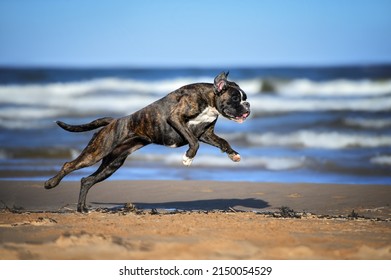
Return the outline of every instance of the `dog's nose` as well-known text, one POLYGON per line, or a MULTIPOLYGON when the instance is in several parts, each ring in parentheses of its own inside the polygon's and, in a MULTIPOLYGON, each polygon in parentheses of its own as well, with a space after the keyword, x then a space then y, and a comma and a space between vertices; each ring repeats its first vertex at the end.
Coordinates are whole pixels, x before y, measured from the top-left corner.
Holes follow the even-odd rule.
POLYGON ((248 109, 250 109, 250 103, 248 102, 243 102, 243 104, 242 102, 243 106, 247 108, 248 109))

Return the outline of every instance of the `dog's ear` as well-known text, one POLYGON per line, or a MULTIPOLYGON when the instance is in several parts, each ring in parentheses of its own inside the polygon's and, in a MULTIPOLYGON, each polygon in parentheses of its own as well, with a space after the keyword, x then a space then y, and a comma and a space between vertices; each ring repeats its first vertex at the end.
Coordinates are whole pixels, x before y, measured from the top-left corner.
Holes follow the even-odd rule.
POLYGON ((225 88, 227 84, 227 79, 229 72, 229 71, 225 73, 225 72, 220 73, 219 75, 215 77, 214 82, 214 88, 216 93, 221 93, 225 88))

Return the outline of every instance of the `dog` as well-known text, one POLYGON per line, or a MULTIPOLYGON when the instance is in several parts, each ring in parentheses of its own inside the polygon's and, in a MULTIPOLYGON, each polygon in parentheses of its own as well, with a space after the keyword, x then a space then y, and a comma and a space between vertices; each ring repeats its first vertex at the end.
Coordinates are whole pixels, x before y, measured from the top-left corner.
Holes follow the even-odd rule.
POLYGON ((55 176, 45 182, 44 187, 50 189, 56 187, 65 176, 74 171, 94 164, 102 160, 101 164, 97 170, 89 176, 81 179, 81 185, 77 208, 77 212, 88 212, 86 205, 86 197, 89 190, 93 185, 106 179, 122 166, 125 160, 130 154, 143 147, 152 143, 172 147, 190 146, 183 156, 183 162, 184 166, 190 166, 199 148, 199 141, 218 147, 223 152, 234 162, 239 162, 241 158, 238 152, 232 149, 228 142, 215 134, 214 128, 219 115, 242 124, 250 114, 250 106, 245 92, 234 82, 227 80, 229 72, 223 72, 214 78, 214 83, 198 83, 186 85, 174 91, 131 115, 116 119, 109 117, 100 118, 87 124, 77 125, 70 125, 60 121, 55 122, 62 128, 71 132, 81 132, 93 130, 102 127, 92 138, 88 144, 78 157, 72 161, 66 162, 55 176))

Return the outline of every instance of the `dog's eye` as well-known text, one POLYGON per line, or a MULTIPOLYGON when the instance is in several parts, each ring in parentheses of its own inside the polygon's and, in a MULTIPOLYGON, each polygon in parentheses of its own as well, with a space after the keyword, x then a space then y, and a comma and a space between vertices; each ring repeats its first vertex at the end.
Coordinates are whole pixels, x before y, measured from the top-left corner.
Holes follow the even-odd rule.
POLYGON ((232 101, 236 102, 240 101, 240 97, 236 95, 235 94, 232 98, 232 101))

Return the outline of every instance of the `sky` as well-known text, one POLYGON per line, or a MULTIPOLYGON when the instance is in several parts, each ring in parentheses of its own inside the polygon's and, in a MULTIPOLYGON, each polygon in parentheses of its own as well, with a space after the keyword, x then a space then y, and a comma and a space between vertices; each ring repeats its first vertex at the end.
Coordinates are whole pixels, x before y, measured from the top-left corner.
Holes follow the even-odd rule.
POLYGON ((391 63, 391 1, 387 0, 288 0, 284 1, 280 0, 199 0, 195 1, 175 0, 81 0, 37 0, 33 1, 13 0, 0 0, 0 66, 52 66, 93 67, 146 67, 161 66, 165 67, 278 66, 306 66, 360 64, 376 64, 391 63))

